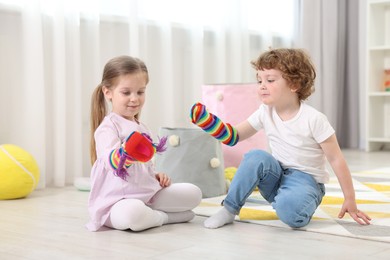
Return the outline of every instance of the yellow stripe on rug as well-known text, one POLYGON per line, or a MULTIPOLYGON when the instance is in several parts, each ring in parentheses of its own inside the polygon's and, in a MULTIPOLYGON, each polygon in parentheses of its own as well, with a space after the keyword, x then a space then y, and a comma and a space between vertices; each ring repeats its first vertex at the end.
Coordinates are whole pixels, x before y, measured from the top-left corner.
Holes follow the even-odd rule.
POLYGON ((270 211, 254 209, 247 208, 243 207, 240 212, 239 216, 240 220, 278 220, 279 218, 277 216, 275 211, 270 211))
MULTIPOLYGON (((255 209, 247 208, 243 207, 240 212, 239 216, 240 220, 278 220, 279 218, 277 216, 275 211, 271 211, 255 209)), ((325 219, 327 218, 313 217, 313 219, 320 220, 325 219)))
POLYGON ((375 184, 371 183, 362 183, 366 186, 380 192, 385 192, 390 191, 390 185, 375 184))
MULTIPOLYGON (((339 197, 325 196, 322 201, 321 205, 342 205, 344 201, 344 198, 339 197)), ((390 202, 379 201, 371 200, 365 200, 357 199, 356 202, 358 204, 389 204, 390 202)))
MULTIPOLYGON (((337 219, 340 211, 340 208, 330 207, 321 206, 321 210, 327 214, 331 217, 337 219)), ((363 211, 373 219, 383 219, 390 218, 390 213, 381 212, 367 211, 363 211)), ((344 217, 345 218, 351 218, 349 214, 347 212, 344 217)))

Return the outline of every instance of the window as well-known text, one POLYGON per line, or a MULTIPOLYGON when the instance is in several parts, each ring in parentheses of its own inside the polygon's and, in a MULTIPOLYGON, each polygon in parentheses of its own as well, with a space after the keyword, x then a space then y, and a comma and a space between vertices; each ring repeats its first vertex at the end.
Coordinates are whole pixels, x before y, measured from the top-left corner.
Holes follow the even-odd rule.
MULTIPOLYGON (((193 1, 185 0, 143 0, 139 1, 121 0, 38 0, 42 12, 48 15, 54 15, 56 8, 60 8, 66 11, 77 11, 86 16, 99 14, 107 16, 113 16, 125 18, 135 12, 139 18, 155 22, 171 22, 183 25, 195 25, 213 28, 227 25, 236 22, 248 29, 252 31, 290 38, 292 35, 294 23, 294 10, 295 0, 197 0, 193 1), (240 21, 233 21, 234 17, 239 17, 240 21), (237 12, 242 13, 240 17, 237 12), (135 7, 138 9, 134 12, 135 7)), ((32 0, 0 0, 0 4, 10 6, 21 7, 26 2, 32 0)))

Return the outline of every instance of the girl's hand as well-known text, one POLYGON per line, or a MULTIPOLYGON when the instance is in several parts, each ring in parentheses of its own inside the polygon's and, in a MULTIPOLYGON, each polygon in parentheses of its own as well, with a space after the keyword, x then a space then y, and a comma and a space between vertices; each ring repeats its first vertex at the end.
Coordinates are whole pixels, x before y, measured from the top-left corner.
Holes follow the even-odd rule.
POLYGON ((370 223, 371 218, 365 213, 364 212, 357 209, 357 206, 355 202, 349 201, 351 202, 345 201, 344 202, 338 217, 341 218, 343 218, 346 212, 358 223, 362 225, 369 225, 370 223))
POLYGON ((156 176, 156 178, 159 182, 161 187, 167 187, 171 184, 171 180, 170 179, 166 174, 162 173, 158 173, 154 176, 156 176))

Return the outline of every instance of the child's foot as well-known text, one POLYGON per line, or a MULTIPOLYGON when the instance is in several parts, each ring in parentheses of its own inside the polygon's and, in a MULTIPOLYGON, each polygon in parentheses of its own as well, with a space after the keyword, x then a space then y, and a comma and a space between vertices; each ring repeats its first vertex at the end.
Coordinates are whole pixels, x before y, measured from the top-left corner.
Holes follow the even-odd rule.
POLYGON ((191 220, 195 217, 195 213, 193 211, 189 210, 190 211, 176 212, 166 212, 167 216, 168 216, 168 220, 166 224, 170 224, 177 223, 187 222, 191 220))
POLYGON ((218 212, 207 219, 205 220, 204 225, 206 228, 215 229, 220 227, 224 225, 232 223, 234 221, 235 215, 231 213, 224 207, 219 211, 218 212))

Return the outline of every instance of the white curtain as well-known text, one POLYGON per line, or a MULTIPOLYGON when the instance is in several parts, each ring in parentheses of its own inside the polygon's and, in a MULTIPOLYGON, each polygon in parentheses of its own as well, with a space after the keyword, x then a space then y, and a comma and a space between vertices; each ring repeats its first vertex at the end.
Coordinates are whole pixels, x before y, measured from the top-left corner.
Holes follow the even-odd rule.
POLYGON ((344 148, 361 148, 360 131, 360 105, 359 94, 360 90, 359 83, 359 37, 358 33, 359 25, 359 3, 354 0, 300 0, 297 12, 298 25, 295 38, 294 46, 308 50, 316 66, 317 72, 316 87, 316 91, 309 99, 309 103, 327 115, 329 120, 335 129, 340 145, 344 148))
POLYGON ((107 60, 115 56, 125 54, 139 57, 146 62, 150 73, 150 83, 147 90, 147 100, 140 119, 156 134, 161 126, 178 127, 189 127, 189 109, 193 103, 201 99, 201 85, 213 83, 231 83, 254 82, 256 78, 249 62, 269 47, 288 47, 292 46, 293 11, 296 0, 238 0, 154 1, 150 0, 136 1, 116 0, 106 1, 68 0, 60 1, 16 0, 10 1, 0 0, 0 144, 10 143, 20 146, 32 154, 40 166, 41 179, 38 187, 53 186, 60 187, 71 184, 76 177, 89 176, 90 169, 89 156, 89 141, 90 135, 89 122, 91 93, 101 80, 102 69, 107 60))

